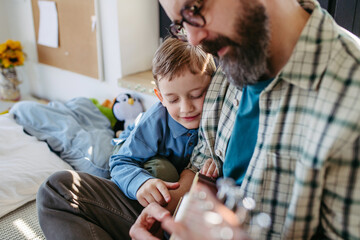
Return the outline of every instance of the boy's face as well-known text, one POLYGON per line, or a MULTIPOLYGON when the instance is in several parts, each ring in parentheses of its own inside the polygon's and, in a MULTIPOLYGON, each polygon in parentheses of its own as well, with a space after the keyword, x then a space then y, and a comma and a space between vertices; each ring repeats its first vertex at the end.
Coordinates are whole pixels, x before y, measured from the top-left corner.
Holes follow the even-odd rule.
POLYGON ((188 129, 194 129, 199 127, 203 106, 203 104, 207 89, 209 85, 211 77, 205 74, 201 75, 199 74, 195 75, 186 70, 182 75, 174 77, 170 82, 167 78, 163 78, 158 82, 159 89, 154 91, 173 119, 188 129))

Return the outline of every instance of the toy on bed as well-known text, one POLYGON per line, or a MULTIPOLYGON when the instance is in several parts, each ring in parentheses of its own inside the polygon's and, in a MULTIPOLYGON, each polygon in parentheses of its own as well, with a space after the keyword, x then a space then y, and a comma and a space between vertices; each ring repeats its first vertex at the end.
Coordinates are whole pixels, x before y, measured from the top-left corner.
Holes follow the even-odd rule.
POLYGON ((117 138, 120 135, 121 131, 125 130, 128 126, 134 123, 136 118, 140 113, 144 112, 144 108, 142 102, 140 98, 132 94, 128 93, 122 93, 116 97, 113 101, 107 99, 101 104, 95 99, 91 99, 92 101, 106 117, 110 120, 111 124, 117 138))
POLYGON ((114 129, 115 134, 117 138, 118 137, 122 130, 126 129, 128 126, 134 123, 136 118, 140 113, 144 112, 144 109, 140 98, 134 95, 132 95, 128 93, 124 93, 117 96, 114 103, 112 107, 112 111, 117 121, 113 129, 114 129))
POLYGON ((112 111, 112 106, 115 100, 114 98, 114 101, 111 101, 107 99, 102 103, 100 105, 100 103, 97 99, 91 98, 90 99, 94 104, 100 111, 100 112, 108 118, 110 122, 111 127, 113 130, 115 125, 117 121, 117 120, 114 115, 112 111))

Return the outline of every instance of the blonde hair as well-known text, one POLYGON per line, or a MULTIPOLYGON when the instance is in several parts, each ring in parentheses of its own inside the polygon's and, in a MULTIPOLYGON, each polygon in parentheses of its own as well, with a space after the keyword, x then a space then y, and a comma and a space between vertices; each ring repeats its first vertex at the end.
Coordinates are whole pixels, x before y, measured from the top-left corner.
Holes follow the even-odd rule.
POLYGON ((157 50, 155 53, 152 64, 152 71, 157 87, 160 80, 165 77, 170 81, 175 77, 181 75, 184 71, 189 70, 193 74, 206 74, 212 76, 216 69, 216 66, 212 55, 206 53, 198 46, 193 46, 187 42, 184 42, 178 39, 174 38, 167 38, 157 50))

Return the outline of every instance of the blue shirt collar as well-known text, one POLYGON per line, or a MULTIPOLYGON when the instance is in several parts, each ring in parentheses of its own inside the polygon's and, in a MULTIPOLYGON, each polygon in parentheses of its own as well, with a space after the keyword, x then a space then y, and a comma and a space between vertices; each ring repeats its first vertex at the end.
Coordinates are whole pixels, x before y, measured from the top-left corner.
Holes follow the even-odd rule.
POLYGON ((197 129, 188 129, 186 128, 182 125, 173 119, 169 113, 167 113, 168 117, 168 125, 170 129, 171 133, 174 138, 176 138, 185 134, 190 133, 192 134, 197 132, 197 129))

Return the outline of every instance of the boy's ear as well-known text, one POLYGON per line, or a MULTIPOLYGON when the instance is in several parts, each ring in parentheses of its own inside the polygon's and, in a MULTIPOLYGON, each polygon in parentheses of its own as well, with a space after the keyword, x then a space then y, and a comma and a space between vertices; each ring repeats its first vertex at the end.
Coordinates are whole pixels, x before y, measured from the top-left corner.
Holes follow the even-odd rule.
POLYGON ((163 98, 159 89, 158 88, 154 88, 155 95, 157 96, 161 103, 162 101, 163 103, 163 98))

